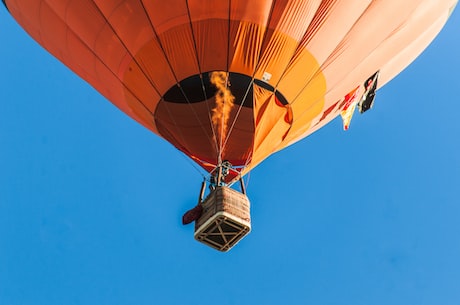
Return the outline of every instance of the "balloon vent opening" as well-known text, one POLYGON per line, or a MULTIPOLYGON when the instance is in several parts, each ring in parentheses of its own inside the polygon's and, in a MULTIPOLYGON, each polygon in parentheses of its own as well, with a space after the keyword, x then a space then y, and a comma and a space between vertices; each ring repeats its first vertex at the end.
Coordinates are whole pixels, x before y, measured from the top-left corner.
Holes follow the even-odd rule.
POLYGON ((225 186, 219 186, 212 190, 202 203, 203 208, 203 212, 201 216, 195 223, 195 239, 213 248, 223 252, 228 251, 250 232, 251 228, 250 219, 250 203, 247 196, 235 190, 225 186))

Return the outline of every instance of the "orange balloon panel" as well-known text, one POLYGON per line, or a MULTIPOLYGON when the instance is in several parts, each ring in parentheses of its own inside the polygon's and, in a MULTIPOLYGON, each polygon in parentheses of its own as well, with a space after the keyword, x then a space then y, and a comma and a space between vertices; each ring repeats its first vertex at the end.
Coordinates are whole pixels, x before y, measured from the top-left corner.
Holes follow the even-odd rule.
POLYGON ((379 86, 383 85, 403 69, 422 52, 442 28, 458 0, 278 0, 147 0, 3 0, 10 13, 35 40, 128 115, 172 144, 206 169, 211 170, 220 160, 228 160, 244 174, 271 154, 305 137, 334 119, 342 110, 344 103, 339 102, 376 72, 380 71, 379 86))

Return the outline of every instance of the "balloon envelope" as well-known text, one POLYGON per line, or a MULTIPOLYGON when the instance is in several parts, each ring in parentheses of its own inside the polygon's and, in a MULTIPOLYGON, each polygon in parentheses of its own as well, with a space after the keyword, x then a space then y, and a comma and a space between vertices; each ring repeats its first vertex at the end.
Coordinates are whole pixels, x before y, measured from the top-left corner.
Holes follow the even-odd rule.
POLYGON ((172 144, 210 172, 221 160, 228 160, 244 174, 270 155, 318 130, 342 112, 346 96, 363 86, 364 81, 379 71, 379 88, 398 74, 424 50, 442 28, 456 4, 457 0, 365 0, 357 1, 285 0, 281 1, 261 0, 168 0, 2 0, 10 13, 35 40, 129 116, 172 144))

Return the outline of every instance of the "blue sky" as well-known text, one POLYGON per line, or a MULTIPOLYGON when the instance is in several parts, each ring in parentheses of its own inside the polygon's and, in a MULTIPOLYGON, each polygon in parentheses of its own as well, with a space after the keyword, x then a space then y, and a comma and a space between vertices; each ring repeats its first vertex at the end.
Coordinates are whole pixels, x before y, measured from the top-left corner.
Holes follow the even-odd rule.
POLYGON ((65 304, 222 304, 300 304, 447 305, 460 303, 460 127, 459 123, 460 13, 457 9, 434 43, 408 68, 378 92, 374 108, 362 116, 356 113, 348 132, 344 132, 339 118, 306 139, 271 157, 250 174, 248 192, 252 205, 252 232, 229 253, 220 253, 193 240, 193 226, 181 226, 182 213, 195 204, 202 178, 195 168, 171 146, 130 119, 43 50, 23 32, 4 9, 0 7, 0 250, 0 305, 65 304))

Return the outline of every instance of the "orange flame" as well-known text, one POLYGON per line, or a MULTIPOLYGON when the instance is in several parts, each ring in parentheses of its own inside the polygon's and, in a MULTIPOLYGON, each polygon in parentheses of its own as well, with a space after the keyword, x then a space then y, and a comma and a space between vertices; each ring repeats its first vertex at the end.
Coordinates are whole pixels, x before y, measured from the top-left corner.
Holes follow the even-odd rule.
POLYGON ((213 85, 217 88, 215 99, 216 104, 212 111, 212 122, 214 125, 217 134, 220 139, 220 145, 227 134, 228 126, 228 120, 230 116, 231 111, 234 105, 235 98, 232 94, 229 88, 230 84, 228 80, 228 72, 216 71, 210 74, 210 80, 213 85))

